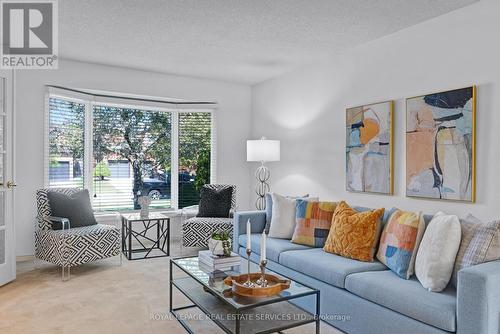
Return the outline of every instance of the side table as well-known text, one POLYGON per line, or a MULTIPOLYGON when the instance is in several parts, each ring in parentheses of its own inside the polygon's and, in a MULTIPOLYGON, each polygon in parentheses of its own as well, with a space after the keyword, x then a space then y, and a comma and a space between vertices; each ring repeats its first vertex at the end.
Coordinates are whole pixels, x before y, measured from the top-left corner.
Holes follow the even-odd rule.
POLYGON ((140 213, 127 213, 121 214, 122 228, 122 251, 129 260, 136 260, 150 258, 165 257, 170 255, 170 218, 160 213, 151 212, 147 217, 141 217, 140 213), (133 239, 142 247, 134 247, 132 243, 133 239))

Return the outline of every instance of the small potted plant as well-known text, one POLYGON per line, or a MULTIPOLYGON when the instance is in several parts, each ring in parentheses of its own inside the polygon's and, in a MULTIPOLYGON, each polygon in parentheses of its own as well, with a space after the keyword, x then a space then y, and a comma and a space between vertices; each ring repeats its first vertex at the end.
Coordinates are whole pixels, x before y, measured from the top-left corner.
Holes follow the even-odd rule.
POLYGON ((231 256, 231 242, 229 232, 225 231, 220 231, 218 232, 214 232, 208 242, 208 246, 210 251, 215 255, 220 256, 231 256))

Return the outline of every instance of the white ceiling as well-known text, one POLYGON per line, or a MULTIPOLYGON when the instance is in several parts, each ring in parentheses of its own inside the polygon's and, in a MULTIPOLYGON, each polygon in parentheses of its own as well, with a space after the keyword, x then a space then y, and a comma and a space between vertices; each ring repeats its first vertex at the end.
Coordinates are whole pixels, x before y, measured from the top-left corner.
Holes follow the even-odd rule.
POLYGON ((248 0, 60 0, 59 13, 60 56, 64 58, 109 65, 252 84, 258 83, 329 55, 380 37, 467 5, 478 0, 248 0))

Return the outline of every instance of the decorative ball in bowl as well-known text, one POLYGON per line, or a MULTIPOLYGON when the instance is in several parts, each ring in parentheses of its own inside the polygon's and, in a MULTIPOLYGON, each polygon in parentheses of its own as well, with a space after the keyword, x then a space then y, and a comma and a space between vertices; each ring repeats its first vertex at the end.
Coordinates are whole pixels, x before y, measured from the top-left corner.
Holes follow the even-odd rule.
POLYGON ((208 247, 210 251, 211 251, 213 255, 222 256, 231 256, 231 243, 230 236, 228 232, 223 231, 221 232, 214 232, 208 242, 208 247))

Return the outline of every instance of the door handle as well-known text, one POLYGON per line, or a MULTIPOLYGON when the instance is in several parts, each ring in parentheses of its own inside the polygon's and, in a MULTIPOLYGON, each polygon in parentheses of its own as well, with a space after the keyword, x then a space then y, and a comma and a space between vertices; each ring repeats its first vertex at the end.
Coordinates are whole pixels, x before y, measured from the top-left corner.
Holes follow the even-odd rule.
POLYGON ((12 181, 8 181, 7 184, 7 188, 11 189, 17 186, 17 184, 12 181))

